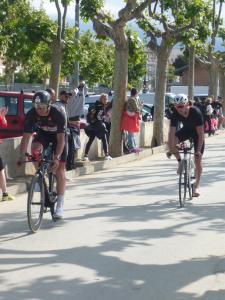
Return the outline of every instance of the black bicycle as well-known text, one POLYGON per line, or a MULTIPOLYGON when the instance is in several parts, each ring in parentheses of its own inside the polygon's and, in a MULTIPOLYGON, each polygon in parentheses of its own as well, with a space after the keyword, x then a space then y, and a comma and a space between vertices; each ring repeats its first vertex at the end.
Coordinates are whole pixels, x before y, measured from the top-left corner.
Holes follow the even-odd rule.
POLYGON ((195 181, 195 166, 193 158, 193 153, 192 151, 193 147, 193 143, 191 139, 190 141, 190 145, 189 145, 185 142, 180 143, 179 148, 179 152, 181 155, 181 160, 179 168, 179 201, 180 207, 184 207, 187 197, 187 190, 189 195, 189 197, 190 201, 191 200, 193 196, 194 185, 195 181))
POLYGON ((53 220, 56 221, 54 216, 57 197, 56 184, 56 176, 51 171, 51 166, 53 159, 53 147, 51 143, 45 151, 44 149, 41 159, 37 160, 34 156, 27 154, 28 158, 28 161, 36 162, 38 163, 38 167, 36 172, 33 176, 31 182, 28 193, 27 206, 27 213, 28 223, 30 230, 34 233, 38 231, 41 226, 43 214, 50 210, 51 215, 53 220))

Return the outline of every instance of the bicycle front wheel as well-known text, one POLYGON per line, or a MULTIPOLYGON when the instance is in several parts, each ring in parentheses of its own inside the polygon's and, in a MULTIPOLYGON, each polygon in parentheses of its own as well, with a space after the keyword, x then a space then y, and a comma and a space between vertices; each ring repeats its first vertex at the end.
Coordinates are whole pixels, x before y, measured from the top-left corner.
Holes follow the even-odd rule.
POLYGON ((187 189, 188 182, 187 169, 187 162, 186 160, 182 160, 181 163, 179 175, 179 201, 180 207, 184 207, 185 205, 187 189))
POLYGON ((195 165, 193 160, 192 157, 189 161, 189 165, 188 180, 188 187, 189 195, 189 199, 192 200, 193 194, 193 189, 195 181, 195 173, 194 175, 195 171, 195 165))
POLYGON ((27 207, 27 213, 28 225, 31 231, 34 233, 38 231, 41 225, 44 211, 44 204, 45 198, 43 182, 42 176, 39 174, 35 174, 32 179, 31 182, 28 194, 27 207))
POLYGON ((57 182, 55 174, 54 174, 50 172, 48 176, 49 184, 49 189, 50 205, 50 210, 53 221, 55 221, 55 216, 54 218, 56 204, 57 198, 57 192, 56 185, 57 187, 57 182))

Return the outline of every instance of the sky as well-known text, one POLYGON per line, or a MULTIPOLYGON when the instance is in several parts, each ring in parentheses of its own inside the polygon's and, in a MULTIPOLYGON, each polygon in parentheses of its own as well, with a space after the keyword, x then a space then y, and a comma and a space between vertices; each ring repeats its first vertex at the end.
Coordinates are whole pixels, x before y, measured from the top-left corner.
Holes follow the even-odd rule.
MULTIPOLYGON (((29 0, 32 5, 36 8, 39 8, 42 1, 43 5, 43 6, 49 16, 53 18, 56 18, 56 14, 57 14, 55 6, 56 5, 52 2, 51 4, 49 0, 29 0)), ((125 6, 125 4, 123 0, 105 0, 105 8, 115 15, 116 15, 121 8, 125 6)), ((67 19, 68 23, 69 23, 72 25, 74 22, 74 2, 73 0, 73 4, 71 4, 68 10, 67 19)), ((225 5, 223 7, 222 16, 225 25, 225 5)))
MULTIPOLYGON (((51 2, 51 4, 49 0, 29 0, 33 7, 38 9, 39 7, 40 9, 41 2, 46 12, 52 19, 56 19, 57 15, 57 11, 55 5, 55 3, 51 2)), ((118 11, 123 7, 125 6, 124 2, 121 0, 105 0, 105 9, 109 11, 115 15, 117 15, 118 11)), ((72 26, 74 26, 75 14, 75 7, 74 0, 73 2, 69 7, 67 13, 67 23, 72 26)), ((92 29, 92 22, 84 23, 83 23, 81 19, 80 24, 80 28, 81 32, 90 29, 92 29)))
MULTIPOLYGON (((48 0, 29 0, 33 7, 36 8, 40 8, 41 2, 46 12, 52 19, 56 19, 57 13, 55 5, 55 3, 50 3, 50 1, 48 0)), ((125 4, 123 0, 105 0, 105 9, 111 12, 112 14, 117 15, 118 11, 125 6, 125 4)), ((70 6, 67 13, 67 22, 72 26, 74 26, 75 12, 75 6, 74 1, 71 2, 73 2, 70 6)), ((84 24, 81 20, 80 25, 81 32, 86 30, 88 29, 92 29, 92 25, 90 21, 88 24, 84 24)), ((223 23, 225 26, 225 6, 224 4, 221 17, 223 18, 223 23)), ((143 39, 143 32, 137 27, 139 26, 134 26, 137 31, 139 32, 139 36, 143 39)), ((221 43, 219 40, 216 47, 216 48, 220 48, 221 47, 221 43)))
MULTIPOLYGON (((55 4, 50 2, 49 0, 29 0, 33 7, 38 8, 39 8, 42 1, 43 5, 43 6, 49 16, 53 18, 56 18, 57 10, 56 12, 55 4)), ((117 14, 118 10, 125 6, 124 2, 121 0, 105 0, 105 8, 115 15, 117 14)), ((74 22, 74 12, 75 8, 74 7, 75 5, 73 0, 73 4, 71 4, 68 10, 67 17, 67 19, 68 23, 73 24, 74 22)))

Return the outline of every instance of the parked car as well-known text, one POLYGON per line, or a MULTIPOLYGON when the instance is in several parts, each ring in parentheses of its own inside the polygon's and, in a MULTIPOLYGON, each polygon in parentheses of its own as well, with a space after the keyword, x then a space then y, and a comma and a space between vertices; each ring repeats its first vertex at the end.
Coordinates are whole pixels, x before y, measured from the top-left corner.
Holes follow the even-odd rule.
POLYGON ((19 92, 4 91, 0 91, 0 107, 4 106, 8 107, 8 112, 6 116, 6 119, 8 124, 7 128, 1 128, 0 131, 0 138, 5 138, 22 136, 23 131, 25 114, 32 108, 32 101, 33 93, 24 93, 23 91, 19 92))
MULTIPOLYGON (((24 121, 26 113, 32 108, 32 99, 34 94, 32 93, 26 93, 22 91, 21 92, 1 91, 0 92, 0 107, 4 106, 8 107, 8 112, 6 116, 6 118, 8 125, 6 128, 0 128, 0 139, 16 137, 22 136, 24 127, 24 121)), ((85 128, 86 124, 86 120, 81 118, 81 122, 80 127, 82 128, 80 129, 85 128)))
POLYGON ((142 121, 146 122, 151 121, 152 121, 153 117, 152 119, 152 112, 153 106, 152 104, 148 104, 144 103, 142 109, 141 113, 142 117, 142 121))
MULTIPOLYGON (((140 99, 143 103, 148 104, 154 105, 155 99, 155 93, 143 93, 139 94, 140 99)), ((171 100, 172 101, 175 98, 176 94, 172 93, 165 93, 165 106, 166 108, 169 104, 171 100)))

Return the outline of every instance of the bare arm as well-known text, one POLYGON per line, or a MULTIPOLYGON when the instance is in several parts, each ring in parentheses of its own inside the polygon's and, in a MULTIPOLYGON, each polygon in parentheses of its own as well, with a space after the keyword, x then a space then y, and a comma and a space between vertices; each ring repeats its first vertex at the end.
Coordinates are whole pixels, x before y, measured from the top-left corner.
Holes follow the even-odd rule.
POLYGON ((29 142, 32 135, 32 133, 24 133, 21 141, 20 148, 20 154, 25 154, 27 151, 29 142))
POLYGON ((168 144, 169 150, 171 153, 174 152, 175 149, 174 149, 177 143, 177 140, 175 135, 176 131, 176 127, 170 127, 169 131, 168 140, 168 144))

